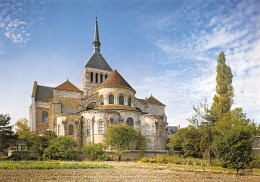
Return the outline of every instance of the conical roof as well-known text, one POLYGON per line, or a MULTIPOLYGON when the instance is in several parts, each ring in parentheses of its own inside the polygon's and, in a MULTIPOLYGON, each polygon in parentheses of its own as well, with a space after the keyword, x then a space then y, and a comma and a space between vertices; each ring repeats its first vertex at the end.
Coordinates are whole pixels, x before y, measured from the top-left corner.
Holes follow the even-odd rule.
POLYGON ((151 96, 144 101, 145 104, 151 104, 165 106, 164 104, 163 104, 151 95, 151 96))
POLYGON ((56 87, 53 89, 64 90, 72 91, 83 92, 81 90, 77 88, 77 87, 67 80, 67 81, 56 87))
POLYGON ((115 86, 126 87, 131 89, 134 90, 125 80, 117 71, 118 70, 114 70, 108 77, 105 81, 100 84, 99 87, 108 86, 115 86))

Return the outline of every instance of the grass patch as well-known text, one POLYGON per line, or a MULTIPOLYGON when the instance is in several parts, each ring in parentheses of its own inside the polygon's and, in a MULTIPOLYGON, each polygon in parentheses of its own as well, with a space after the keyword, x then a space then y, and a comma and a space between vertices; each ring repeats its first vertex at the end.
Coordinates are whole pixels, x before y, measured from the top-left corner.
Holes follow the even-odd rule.
POLYGON ((1 161, 0 164, 0 169, 81 169, 100 168, 110 168, 114 167, 112 165, 104 164, 88 164, 70 163, 65 163, 51 162, 33 161, 1 161))

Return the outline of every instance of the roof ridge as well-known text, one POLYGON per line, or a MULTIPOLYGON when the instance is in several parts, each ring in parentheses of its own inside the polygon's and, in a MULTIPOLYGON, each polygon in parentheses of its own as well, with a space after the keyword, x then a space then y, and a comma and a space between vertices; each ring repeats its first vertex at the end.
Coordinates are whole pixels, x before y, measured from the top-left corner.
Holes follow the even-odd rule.
POLYGON ((65 90, 72 91, 83 92, 79 89, 73 84, 69 81, 67 79, 67 81, 58 86, 52 89, 65 90))

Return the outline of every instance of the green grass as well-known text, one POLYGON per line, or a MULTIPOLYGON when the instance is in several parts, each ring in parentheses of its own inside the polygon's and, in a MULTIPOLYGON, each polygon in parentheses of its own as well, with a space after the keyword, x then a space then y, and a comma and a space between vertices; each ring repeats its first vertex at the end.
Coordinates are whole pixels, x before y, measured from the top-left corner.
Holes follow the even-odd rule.
POLYGON ((110 168, 114 167, 112 165, 104 164, 88 164, 70 163, 66 163, 50 162, 32 161, 1 161, 0 164, 0 169, 81 169, 100 168, 110 168))

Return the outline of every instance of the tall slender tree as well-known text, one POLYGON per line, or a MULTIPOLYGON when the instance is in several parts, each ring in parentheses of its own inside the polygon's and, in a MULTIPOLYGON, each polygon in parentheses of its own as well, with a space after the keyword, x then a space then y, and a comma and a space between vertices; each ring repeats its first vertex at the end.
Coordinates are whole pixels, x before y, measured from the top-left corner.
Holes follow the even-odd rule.
POLYGON ((231 107, 233 103, 233 95, 234 97, 232 82, 232 78, 233 76, 230 67, 226 65, 226 61, 225 56, 223 52, 221 52, 217 61, 217 71, 216 84, 217 82, 216 89, 216 94, 214 95, 213 102, 211 109, 212 115, 213 117, 213 121, 217 121, 224 113, 230 112, 231 107))

